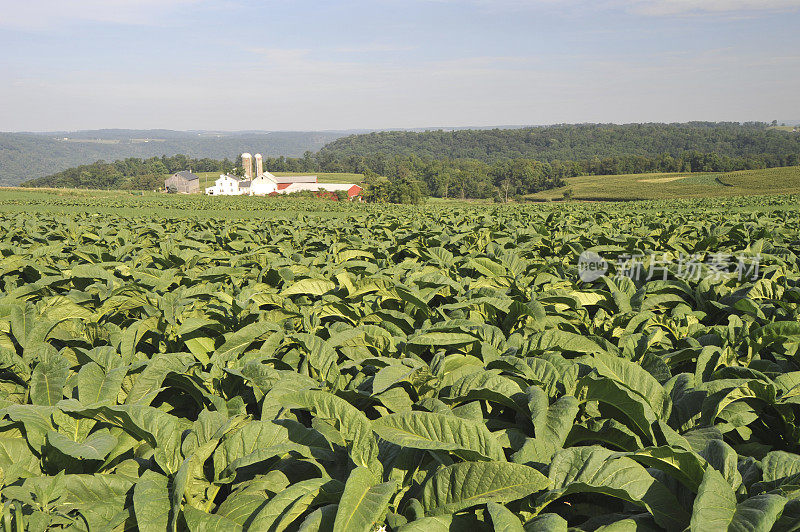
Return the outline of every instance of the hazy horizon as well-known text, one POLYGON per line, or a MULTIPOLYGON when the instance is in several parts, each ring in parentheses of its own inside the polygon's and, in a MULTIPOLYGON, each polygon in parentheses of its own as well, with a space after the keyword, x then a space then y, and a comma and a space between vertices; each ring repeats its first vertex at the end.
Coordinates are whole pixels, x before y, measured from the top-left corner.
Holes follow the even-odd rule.
POLYGON ((48 132, 105 129, 166 129, 178 131, 330 131, 483 127, 575 123, 619 123, 713 121, 768 121, 798 115, 796 91, 800 83, 799 0, 408 0, 352 0, 310 3, 240 0, 36 0, 23 3, 0 0, 0 98, 4 103, 0 132, 48 132))
MULTIPOLYGON (((691 120, 686 122, 604 122, 600 123, 592 122, 559 123, 547 124, 500 124, 480 126, 475 125, 453 126, 429 126, 409 127, 361 128, 314 130, 303 129, 291 130, 255 130, 215 129, 192 129, 152 128, 148 129, 119 127, 107 127, 90 129, 68 130, 15 131, 0 131, 0 133, 40 135, 62 133, 82 133, 106 131, 138 131, 145 132, 166 131, 180 133, 260 134, 277 133, 344 133, 404 131, 418 131, 488 129, 509 129, 542 128, 565 125, 583 125, 606 124, 621 125, 654 123, 673 124, 683 124, 702 121, 691 120)), ((778 119, 777 123, 792 126, 800 125, 800 120, 784 120, 778 119)), ((757 120, 751 121, 731 120, 719 122, 739 123, 756 122, 769 123, 773 120, 757 120)))

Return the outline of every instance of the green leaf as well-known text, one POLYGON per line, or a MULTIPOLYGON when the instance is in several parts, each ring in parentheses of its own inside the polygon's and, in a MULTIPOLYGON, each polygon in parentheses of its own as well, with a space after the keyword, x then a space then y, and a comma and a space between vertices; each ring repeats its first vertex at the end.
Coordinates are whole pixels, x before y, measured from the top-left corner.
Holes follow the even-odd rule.
POLYGON ((768 532, 772 530, 774 525, 780 516, 783 509, 787 502, 787 499, 777 494, 762 494, 750 498, 738 504, 736 510, 728 530, 731 532, 768 532))
POLYGON ((48 432, 47 438, 49 444, 57 449, 64 454, 78 459, 95 460, 103 460, 114 449, 117 444, 117 438, 110 434, 108 429, 103 429, 92 434, 82 442, 78 443, 63 434, 53 431, 48 432))
POLYGON ((644 399, 660 419, 668 420, 671 410, 671 400, 660 383, 647 371, 638 364, 606 353, 596 353, 593 357, 595 368, 600 375, 619 382, 644 399))
POLYGON ((372 422, 372 428, 380 437, 402 447, 431 450, 440 450, 453 452, 466 460, 483 460, 505 461, 505 455, 502 448, 492 433, 486 428, 485 424, 450 415, 446 415, 428 412, 412 412, 384 416, 372 422))
POLYGON ((657 417, 647 402, 640 396, 618 382, 607 378, 597 378, 592 375, 588 375, 580 380, 575 394, 584 401, 596 401, 609 404, 624 414, 627 418, 619 421, 627 421, 630 427, 640 435, 655 443, 655 436, 651 426, 657 421, 657 417))
POLYGON ((736 497, 733 490, 718 471, 709 467, 705 472, 702 482, 699 487, 697 496, 694 502, 690 528, 696 532, 711 530, 727 530, 736 512, 736 497))
POLYGON ((24 438, 11 437, 0 437, 0 469, 2 477, 0 483, 8 485, 14 483, 17 479, 41 475, 40 461, 31 451, 28 444, 24 438))
POLYGON ((524 529, 518 517, 504 506, 495 502, 489 502, 487 505, 487 509, 491 518, 493 527, 496 532, 524 532, 524 529))
POLYGON ((765 482, 776 481, 800 473, 800 455, 795 454, 782 451, 771 451, 762 459, 761 464, 763 472, 763 479, 765 482))
POLYGON ((539 497, 536 509, 540 510, 552 502, 566 495, 577 493, 600 493, 621 499, 645 508, 651 513, 659 525, 669 530, 681 530, 689 523, 689 517, 671 492, 659 482, 641 465, 629 458, 616 456, 610 451, 599 446, 570 448, 557 452, 550 466, 549 477, 553 489, 539 497))
POLYGON ((432 516, 457 512, 469 507, 490 502, 508 502, 519 499, 547 488, 549 483, 546 477, 533 468, 519 464, 503 462, 462 462, 438 469, 432 477, 425 482, 422 488, 421 502, 426 514, 432 516))
POLYGON ((315 532, 333 530, 336 515, 338 506, 335 503, 320 507, 311 512, 299 527, 297 532, 315 532))
POLYGON ((78 396, 81 403, 87 406, 94 405, 100 403, 115 403, 125 377, 127 372, 127 367, 122 367, 113 369, 106 371, 94 361, 83 365, 79 371, 77 376, 78 384, 78 396))
POLYGON ((93 408, 73 407, 64 404, 61 409, 76 415, 102 421, 121 428, 138 440, 142 440, 154 449, 154 458, 163 471, 171 474, 177 471, 182 461, 180 447, 183 430, 191 426, 188 421, 149 406, 131 405, 105 406, 93 408))
POLYGON ((376 522, 380 523, 388 510, 389 501, 397 488, 396 483, 392 481, 376 485, 374 473, 365 467, 358 467, 351 471, 346 483, 339 503, 333 528, 333 532, 374 532, 376 522))
POLYGON ((132 481, 127 476, 116 474, 96 474, 92 475, 77 474, 64 476, 64 487, 65 511, 77 510, 87 522, 89 530, 96 530, 105 527, 118 520, 120 515, 124 515, 131 491, 134 486, 132 481))
POLYGON ((697 492, 704 478, 705 470, 708 466, 704 460, 694 452, 665 446, 661 447, 651 447, 619 455, 629 457, 647 466, 663 471, 677 480, 697 494, 697 492))
POLYGON ((186 505, 183 510, 183 515, 189 530, 193 532, 238 532, 243 530, 243 527, 237 523, 222 516, 205 512, 190 505, 186 505))
POLYGON ((152 397, 152 393, 159 390, 164 380, 170 372, 174 373, 183 374, 194 361, 194 358, 188 355, 166 354, 160 354, 150 359, 144 370, 139 374, 134 383, 125 400, 125 404, 134 404, 142 402, 142 400, 148 397, 152 397))
POLYGON ((300 295, 303 294, 307 295, 320 296, 334 289, 336 284, 328 280, 307 278, 299 280, 286 289, 281 292, 282 296, 300 295))
POLYGON ((141 532, 162 532, 168 529, 169 518, 171 508, 168 489, 168 478, 151 470, 146 470, 134 486, 133 501, 137 527, 141 532))
POLYGON ((533 462, 543 464, 548 464, 555 453, 563 447, 567 437, 572 429, 579 410, 579 401, 573 396, 564 396, 550 406, 533 417, 533 421, 535 432, 535 438, 526 440, 522 447, 512 458, 514 462, 519 463, 533 462))
POLYGON ((224 344, 215 351, 211 358, 213 362, 233 360, 245 351, 251 344, 260 339, 268 333, 281 329, 277 324, 267 321, 260 321, 262 322, 253 323, 242 328, 235 332, 226 334, 224 344))
POLYGON ((515 409, 520 409, 520 405, 515 402, 514 397, 523 392, 518 383, 500 374, 499 370, 487 370, 468 374, 462 377, 451 386, 448 396, 441 399, 461 403, 476 400, 485 400, 505 405, 515 409))
POLYGON ((378 445, 369 420, 362 412, 343 399, 324 391, 308 390, 283 395, 281 399, 284 405, 291 407, 295 405, 308 410, 321 419, 331 422, 349 444, 349 453, 354 463, 358 466, 368 467, 379 478, 382 474, 382 466, 378 459, 378 445))
POLYGON ((457 346, 464 345, 479 341, 476 337, 466 333, 450 332, 438 332, 432 331, 419 334, 408 339, 408 343, 413 345, 428 346, 457 346))
POLYGON ((55 406, 63 397, 63 389, 66 383, 68 377, 70 366, 69 362, 62 356, 49 356, 37 364, 32 373, 31 377, 30 392, 31 402, 36 405, 55 406))
POLYGON ((300 481, 294 484, 283 491, 277 494, 264 505, 252 519, 248 526, 248 530, 267 530, 277 532, 281 532, 289 526, 308 509, 319 495, 322 488, 330 480, 319 478, 300 481))
POLYGON ((544 351, 555 350, 560 351, 590 354, 603 352, 604 350, 601 346, 591 339, 581 335, 557 329, 549 329, 532 336, 529 342, 529 349, 536 351, 544 351))

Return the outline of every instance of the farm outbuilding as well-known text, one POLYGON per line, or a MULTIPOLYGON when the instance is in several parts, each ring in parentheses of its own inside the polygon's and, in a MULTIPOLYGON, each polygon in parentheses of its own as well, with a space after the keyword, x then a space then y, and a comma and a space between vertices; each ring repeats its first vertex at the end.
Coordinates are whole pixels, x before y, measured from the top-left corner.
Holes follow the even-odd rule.
POLYGON ((181 171, 172 175, 165 180, 165 191, 170 192, 187 194, 198 193, 200 190, 198 176, 189 171, 181 171))

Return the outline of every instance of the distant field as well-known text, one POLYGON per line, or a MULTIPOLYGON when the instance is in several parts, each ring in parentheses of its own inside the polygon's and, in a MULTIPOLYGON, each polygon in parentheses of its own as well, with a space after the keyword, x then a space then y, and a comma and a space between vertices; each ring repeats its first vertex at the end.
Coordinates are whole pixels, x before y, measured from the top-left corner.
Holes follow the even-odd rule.
POLYGON ((201 193, 205 188, 214 185, 215 181, 219 177, 220 173, 218 170, 214 172, 194 172, 199 176, 201 193))
POLYGON ((584 176, 566 179, 568 186, 525 196, 526 200, 537 201, 558 200, 563 198, 564 191, 572 189, 572 199, 617 201, 682 198, 701 198, 721 196, 744 196, 774 194, 793 194, 800 193, 800 167, 784 167, 780 168, 722 173, 696 174, 677 173, 663 174, 637 174, 602 176, 584 176))

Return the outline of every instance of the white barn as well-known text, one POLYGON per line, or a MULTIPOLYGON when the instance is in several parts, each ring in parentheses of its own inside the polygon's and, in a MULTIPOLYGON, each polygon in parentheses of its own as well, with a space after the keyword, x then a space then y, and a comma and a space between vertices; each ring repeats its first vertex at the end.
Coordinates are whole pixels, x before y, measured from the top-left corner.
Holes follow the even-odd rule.
POLYGON ((268 172, 263 172, 262 174, 253 179, 250 188, 250 195, 266 195, 277 192, 278 188, 278 183, 274 175, 268 172))

